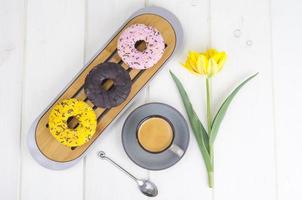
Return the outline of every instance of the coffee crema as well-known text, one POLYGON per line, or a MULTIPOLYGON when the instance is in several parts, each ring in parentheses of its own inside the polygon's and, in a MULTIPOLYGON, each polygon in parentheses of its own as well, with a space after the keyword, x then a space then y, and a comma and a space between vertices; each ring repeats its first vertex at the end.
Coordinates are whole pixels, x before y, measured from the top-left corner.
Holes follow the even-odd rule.
POLYGON ((160 117, 152 117, 143 121, 138 128, 137 135, 138 141, 143 148, 148 151, 153 153, 157 153, 163 151, 168 148, 171 144, 173 140, 174 134, 173 135, 173 130, 169 122, 164 119, 160 117))

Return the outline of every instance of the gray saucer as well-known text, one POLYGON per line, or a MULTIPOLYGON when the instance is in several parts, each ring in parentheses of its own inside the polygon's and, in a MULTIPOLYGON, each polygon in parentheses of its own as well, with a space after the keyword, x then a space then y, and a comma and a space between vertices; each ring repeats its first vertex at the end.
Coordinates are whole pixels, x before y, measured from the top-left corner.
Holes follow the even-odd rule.
POLYGON ((146 169, 153 170, 160 170, 165 169, 173 165, 181 159, 187 149, 189 140, 189 130, 186 121, 182 115, 174 108, 166 104, 160 103, 148 103, 137 108, 128 116, 124 124, 122 132, 122 140, 123 146, 127 154, 132 161, 138 165, 146 169), (141 122, 147 118, 153 117, 154 116, 161 117, 169 121, 172 126, 174 132, 174 136, 173 141, 170 147, 162 152, 156 153, 152 153, 147 151, 142 148, 138 141, 137 136, 137 129, 141 122))

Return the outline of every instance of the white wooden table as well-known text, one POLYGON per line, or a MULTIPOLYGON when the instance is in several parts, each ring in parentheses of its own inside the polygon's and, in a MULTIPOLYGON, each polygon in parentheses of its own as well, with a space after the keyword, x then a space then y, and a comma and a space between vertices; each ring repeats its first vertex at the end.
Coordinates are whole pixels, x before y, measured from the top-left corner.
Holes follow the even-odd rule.
POLYGON ((105 0, 0 0, 0 136, 0 200, 7 200, 73 200, 128 199, 134 200, 149 199, 139 193, 135 185, 125 176, 109 164, 96 158, 96 152, 101 149, 132 172, 141 177, 149 177, 159 186, 160 194, 154 199, 163 200, 201 199, 206 200, 302 200, 302 151, 301 104, 302 68, 301 64, 302 28, 301 18, 302 2, 297 0, 105 0), (185 45, 181 55, 170 61, 132 105, 116 123, 101 136, 95 149, 81 162, 68 170, 54 171, 43 168, 34 161, 27 150, 26 141, 27 133, 32 122, 35 118, 93 55, 131 14, 138 9, 150 5, 161 6, 173 12, 182 23, 185 35, 185 45), (127 114, 136 107, 146 102, 158 101, 170 104, 185 114, 178 92, 168 73, 169 69, 173 70, 183 82, 201 119, 205 120, 204 92, 203 79, 189 74, 179 65, 190 49, 201 51, 213 47, 227 52, 229 57, 224 69, 213 81, 213 90, 214 108, 218 108, 222 100, 240 80, 255 72, 260 72, 259 76, 245 87, 233 102, 220 130, 215 146, 215 190, 208 189, 204 164, 193 135, 187 152, 181 161, 174 166, 164 171, 147 171, 137 166, 128 159, 121 145, 121 127, 127 114))

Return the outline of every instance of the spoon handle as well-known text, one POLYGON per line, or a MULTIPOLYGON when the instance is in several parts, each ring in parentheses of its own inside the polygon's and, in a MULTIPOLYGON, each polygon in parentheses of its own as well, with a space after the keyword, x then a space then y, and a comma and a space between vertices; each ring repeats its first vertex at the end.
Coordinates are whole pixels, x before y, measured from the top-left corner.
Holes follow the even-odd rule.
POLYGON ((122 167, 117 163, 110 158, 106 156, 105 152, 103 151, 99 151, 98 155, 100 158, 108 161, 123 172, 135 181, 137 181, 137 178, 130 173, 122 167))

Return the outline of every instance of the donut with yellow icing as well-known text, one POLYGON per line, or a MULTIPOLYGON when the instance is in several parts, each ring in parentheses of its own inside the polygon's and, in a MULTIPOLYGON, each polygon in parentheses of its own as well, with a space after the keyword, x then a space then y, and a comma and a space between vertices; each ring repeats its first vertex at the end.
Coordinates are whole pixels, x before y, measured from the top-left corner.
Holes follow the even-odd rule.
POLYGON ((96 131, 97 120, 96 119, 96 115, 93 109, 86 103, 82 101, 77 101, 79 100, 73 98, 71 99, 63 100, 63 101, 55 105, 51 111, 49 117, 49 129, 51 133, 55 138, 59 142, 68 147, 75 147, 80 146, 84 144, 90 140, 96 131), (69 127, 68 123, 73 117, 78 124, 73 128, 69 127))

